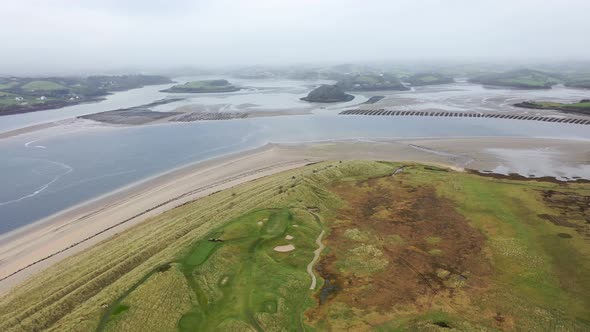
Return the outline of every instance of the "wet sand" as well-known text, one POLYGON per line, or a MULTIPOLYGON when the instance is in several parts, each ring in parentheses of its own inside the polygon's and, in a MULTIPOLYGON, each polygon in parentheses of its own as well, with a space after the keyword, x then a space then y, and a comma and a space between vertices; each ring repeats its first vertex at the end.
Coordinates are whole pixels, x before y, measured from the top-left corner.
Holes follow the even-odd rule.
POLYGON ((46 267, 135 225, 150 217, 187 202, 248 181, 323 160, 345 160, 360 159, 422 162, 446 166, 461 170, 466 168, 485 171, 501 168, 507 172, 530 172, 540 161, 550 165, 536 170, 536 176, 543 176, 546 171, 559 172, 568 178, 580 177, 590 179, 590 143, 585 141, 523 138, 447 138, 441 139, 375 140, 327 142, 287 145, 270 144, 260 148, 184 167, 124 188, 72 208, 0 238, 0 293, 5 292, 46 267), (522 151, 534 151, 524 158, 522 151))

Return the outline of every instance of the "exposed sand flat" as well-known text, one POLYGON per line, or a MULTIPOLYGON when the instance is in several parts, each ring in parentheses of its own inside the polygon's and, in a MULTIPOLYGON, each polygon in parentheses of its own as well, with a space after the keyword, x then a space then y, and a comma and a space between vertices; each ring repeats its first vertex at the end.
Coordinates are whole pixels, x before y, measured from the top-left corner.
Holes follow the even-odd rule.
POLYGON ((25 127, 17 129, 7 131, 3 132, 0 132, 0 139, 8 138, 19 135, 37 131, 57 126, 60 124, 57 122, 47 122, 49 123, 44 123, 25 127))
POLYGON ((295 246, 291 244, 289 244, 287 245, 277 246, 273 248, 274 251, 281 252, 289 252, 295 250, 295 246))
MULTIPOLYGON (((323 160, 359 159, 424 162, 462 169, 493 170, 502 165, 506 172, 515 171, 528 172, 538 163, 551 163, 551 171, 560 169, 569 177, 577 176, 590 179, 590 143, 585 141, 523 138, 454 138, 450 139, 430 139, 351 141, 292 145, 268 145, 261 148, 181 168, 130 186, 67 210, 30 226, 0 238, 0 292, 6 291, 31 275, 62 259, 175 206, 248 181, 323 160), (512 155, 521 156, 521 152, 511 153, 515 150, 522 151, 535 151, 522 160, 512 155)), ((540 167, 537 175, 542 176, 548 170, 540 167)))

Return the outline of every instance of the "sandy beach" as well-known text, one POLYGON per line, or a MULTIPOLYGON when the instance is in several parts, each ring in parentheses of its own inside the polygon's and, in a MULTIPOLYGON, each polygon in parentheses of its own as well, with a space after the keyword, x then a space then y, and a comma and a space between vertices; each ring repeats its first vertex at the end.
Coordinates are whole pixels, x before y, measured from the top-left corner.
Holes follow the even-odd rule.
POLYGON ((502 170, 508 173, 517 172, 527 176, 556 176, 571 179, 590 178, 590 143, 583 141, 523 138, 448 138, 442 139, 383 140, 324 142, 290 145, 269 144, 260 148, 180 168, 121 189, 69 209, 0 238, 0 293, 6 292, 32 275, 65 258, 89 247, 164 211, 215 192, 266 176, 324 160, 366 159, 396 161, 412 161, 443 165, 457 169, 467 168, 482 171, 502 170), (540 163, 550 164, 539 168, 540 163))

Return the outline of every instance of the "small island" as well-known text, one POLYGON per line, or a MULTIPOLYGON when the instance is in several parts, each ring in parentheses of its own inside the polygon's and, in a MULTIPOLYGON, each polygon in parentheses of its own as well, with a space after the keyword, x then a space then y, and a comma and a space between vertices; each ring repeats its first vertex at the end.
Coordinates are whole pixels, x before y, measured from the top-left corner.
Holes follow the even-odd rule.
POLYGON ((169 77, 148 75, 123 75, 119 76, 91 76, 82 78, 78 77, 52 77, 36 78, 18 77, 0 78, 0 115, 6 115, 53 109, 82 103, 102 100, 107 95, 116 91, 124 91, 145 86, 172 83, 169 77))
POLYGON ((351 95, 345 93, 344 90, 337 85, 321 85, 315 89, 310 92, 307 97, 300 98, 301 100, 311 102, 322 103, 345 102, 353 100, 355 97, 351 95))
POLYGON ((569 103, 547 102, 527 101, 515 104, 514 106, 523 108, 536 109, 557 110, 562 111, 566 113, 573 113, 577 114, 590 115, 590 99, 584 99, 576 103, 569 103))
POLYGON ((469 82, 492 86, 496 86, 523 89, 551 89, 552 86, 562 82, 561 78, 556 75, 540 71, 527 69, 522 69, 518 70, 514 70, 502 73, 487 74, 469 79, 469 82))
POLYGON ((413 75, 406 78, 405 81, 413 86, 424 86, 428 85, 449 84, 455 82, 454 77, 438 73, 419 73, 414 75, 413 75))
POLYGON ((182 84, 175 85, 170 88, 161 91, 161 92, 184 93, 214 93, 233 92, 241 90, 226 80, 221 79, 219 80, 207 80, 193 81, 182 84))

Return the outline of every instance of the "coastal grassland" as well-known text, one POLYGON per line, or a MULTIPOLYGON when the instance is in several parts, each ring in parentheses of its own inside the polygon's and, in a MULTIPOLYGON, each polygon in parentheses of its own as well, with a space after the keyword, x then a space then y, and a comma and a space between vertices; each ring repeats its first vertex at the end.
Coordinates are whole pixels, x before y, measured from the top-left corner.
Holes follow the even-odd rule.
MULTIPOLYGON (((278 312, 273 314, 274 301, 256 311, 242 313, 260 324, 274 324, 277 315, 285 315, 286 303, 279 298, 292 294, 304 299, 300 292, 310 296, 309 280, 302 282, 306 265, 312 258, 313 241, 319 232, 319 226, 311 223, 309 207, 321 214, 321 218, 328 218, 340 200, 324 188, 327 184, 340 178, 364 178, 386 174, 392 170, 393 165, 370 162, 349 163, 324 163, 278 174, 216 193, 162 214, 51 267, 20 286, 0 300, 0 331, 29 331, 42 329, 52 331, 92 331, 98 328, 102 318, 115 306, 114 318, 108 317, 105 327, 128 327, 123 318, 143 317, 141 310, 151 310, 151 314, 161 318, 161 329, 166 330, 177 319, 184 324, 191 321, 190 312, 198 313, 199 299, 206 293, 215 301, 222 301, 218 294, 235 288, 239 280, 231 279, 232 274, 251 273, 252 281, 243 281, 260 288, 259 293, 250 294, 251 299, 273 299, 273 289, 280 289, 282 294, 274 294, 278 312), (286 228, 294 238, 295 250, 287 253, 269 252, 271 246, 285 243, 277 237, 266 238, 267 233, 255 234, 253 226, 239 230, 245 232, 243 241, 209 243, 210 234, 224 230, 224 226, 253 218, 252 212, 261 210, 280 214, 289 212, 300 227, 286 228), (219 287, 213 282, 216 268, 228 253, 237 253, 250 240, 259 244, 252 253, 243 253, 247 259, 259 261, 260 265, 277 264, 282 266, 268 266, 269 271, 279 274, 295 270, 299 271, 284 285, 268 284, 267 280, 272 279, 272 275, 258 275, 257 271, 235 270, 238 266, 228 266, 227 286, 219 287), (190 257, 191 249, 198 258, 203 253, 200 242, 205 248, 213 243, 220 247, 200 267, 198 259, 186 261, 183 257, 190 257), (172 306, 159 306, 157 296, 145 294, 160 290, 178 298, 179 303, 172 306), (187 276, 187 265, 193 264, 207 273, 187 276), (202 294, 190 295, 192 281, 204 286, 202 294), (179 286, 173 288, 153 280, 167 280, 179 286), (138 301, 146 301, 144 305, 137 306, 138 301), (295 288, 299 289, 298 293, 289 293, 295 288), (262 292, 268 286, 269 294, 262 292)), ((213 306, 210 323, 224 318, 222 310, 213 306)), ((234 226, 228 226, 223 235, 239 237, 234 226)), ((235 312, 252 307, 244 303, 240 307, 228 308, 226 312, 235 312)), ((270 232, 278 235, 282 226, 270 232)), ((137 330, 143 330, 140 324, 131 327, 137 330)), ((146 324, 160 323, 145 319, 146 324)), ((236 321, 236 325, 250 324, 236 321)))
POLYGON ((225 331, 330 330, 425 331, 453 329, 468 331, 525 330, 530 331, 585 331, 589 329, 590 296, 586 289, 590 283, 590 185, 582 183, 561 184, 536 180, 503 179, 416 164, 361 161, 319 163, 253 181, 209 196, 164 213, 64 261, 38 275, 0 300, 0 331, 27 331, 45 329, 51 331, 169 331, 214 330, 225 331), (317 247, 315 240, 323 229, 325 247, 315 268, 319 289, 309 290, 311 278, 305 271, 317 247), (291 243, 296 249, 279 253, 273 248, 291 243))
POLYGON ((320 305, 307 311, 310 324, 324 330, 428 331, 449 328, 467 331, 521 330, 530 331, 585 331, 589 329, 590 296, 587 291, 590 280, 590 215, 587 205, 590 201, 590 186, 586 184, 555 184, 550 182, 505 180, 410 164, 395 176, 339 183, 331 188, 345 201, 336 217, 326 223, 331 232, 325 242, 330 251, 323 255, 318 267, 320 273, 327 281, 319 295, 320 305))

